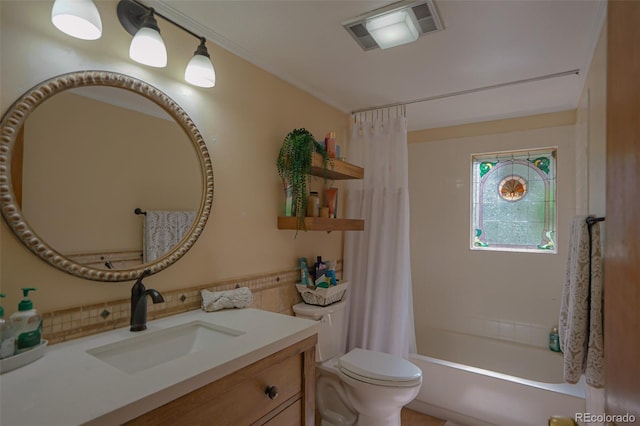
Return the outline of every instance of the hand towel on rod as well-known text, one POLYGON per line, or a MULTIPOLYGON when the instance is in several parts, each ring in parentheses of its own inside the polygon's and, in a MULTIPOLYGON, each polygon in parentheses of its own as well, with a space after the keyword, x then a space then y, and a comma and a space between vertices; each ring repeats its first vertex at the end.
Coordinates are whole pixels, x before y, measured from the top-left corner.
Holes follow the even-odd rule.
POLYGON ((143 262, 146 263, 161 257, 170 251, 184 238, 191 226, 195 218, 196 211, 175 211, 147 210, 144 220, 143 239, 143 262))
POLYGON ((560 345, 564 355, 563 373, 565 382, 576 383, 584 373, 587 384, 598 388, 604 386, 603 335, 602 304, 603 289, 601 248, 600 243, 600 226, 597 222, 592 225, 590 242, 586 216, 578 216, 573 219, 571 229, 566 273, 562 296, 559 324, 560 345), (589 247, 591 242, 591 255, 589 247))

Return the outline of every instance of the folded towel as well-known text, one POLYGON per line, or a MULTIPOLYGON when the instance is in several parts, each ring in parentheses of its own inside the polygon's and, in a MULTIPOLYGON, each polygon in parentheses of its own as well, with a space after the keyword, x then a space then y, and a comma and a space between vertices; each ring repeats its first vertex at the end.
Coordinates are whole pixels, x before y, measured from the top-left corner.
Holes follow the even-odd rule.
POLYGON ((582 374, 586 375, 586 383, 600 389, 604 384, 603 336, 602 301, 603 294, 601 249, 600 244, 600 231, 599 222, 593 225, 591 231, 591 243, 589 239, 588 227, 586 223, 586 216, 579 216, 573 219, 571 232, 565 282, 563 289, 559 326, 559 336, 561 348, 564 354, 564 380, 569 383, 576 383, 582 374), (591 244, 591 254, 589 249, 591 244))
POLYGON ((209 312, 232 308, 244 308, 250 305, 252 301, 252 293, 248 287, 242 287, 233 290, 214 292, 206 290, 201 290, 202 302, 202 310, 209 312))

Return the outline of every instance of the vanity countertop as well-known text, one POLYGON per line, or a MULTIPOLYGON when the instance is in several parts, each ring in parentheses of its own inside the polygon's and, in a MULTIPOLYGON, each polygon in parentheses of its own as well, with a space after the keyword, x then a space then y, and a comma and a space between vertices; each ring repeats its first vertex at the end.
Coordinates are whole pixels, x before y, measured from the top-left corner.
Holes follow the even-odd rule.
POLYGON ((51 346, 44 357, 30 364, 0 376, 0 422, 1 426, 74 425, 82 424, 101 425, 113 425, 125 422, 278 351, 316 333, 318 325, 313 321, 255 309, 236 309, 213 312, 193 311, 149 322, 147 331, 132 333, 127 327, 51 346), (126 373, 87 353, 90 349, 193 321, 201 321, 241 331, 245 333, 218 346, 188 354, 176 359, 132 374, 126 373))

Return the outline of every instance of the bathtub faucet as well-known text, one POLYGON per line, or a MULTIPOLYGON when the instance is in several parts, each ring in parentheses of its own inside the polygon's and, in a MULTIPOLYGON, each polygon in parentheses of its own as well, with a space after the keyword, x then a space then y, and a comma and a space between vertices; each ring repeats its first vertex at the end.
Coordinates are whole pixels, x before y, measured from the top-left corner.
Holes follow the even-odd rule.
POLYGON ((147 314, 147 296, 151 296, 152 301, 154 304, 164 302, 163 296, 156 289, 146 289, 142 282, 143 278, 151 274, 151 269, 145 269, 133 286, 131 290, 131 311, 130 330, 131 332, 146 330, 147 314))

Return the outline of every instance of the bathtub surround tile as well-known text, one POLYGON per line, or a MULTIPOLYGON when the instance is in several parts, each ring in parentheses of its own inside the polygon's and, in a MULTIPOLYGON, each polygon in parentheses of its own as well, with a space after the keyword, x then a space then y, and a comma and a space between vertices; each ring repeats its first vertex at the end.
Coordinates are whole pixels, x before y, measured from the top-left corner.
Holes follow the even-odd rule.
MULTIPOLYGON (((302 301, 294 284, 299 281, 300 273, 298 267, 279 271, 224 280, 201 286, 162 292, 165 302, 154 304, 148 301, 148 321, 201 308, 200 290, 223 291, 241 287, 248 287, 252 292, 254 298, 250 307, 282 313, 288 315, 293 315, 291 306, 302 301)), ((43 338, 47 339, 50 345, 130 325, 130 299, 122 299, 42 313, 43 323, 43 338), (110 314, 105 316, 101 314, 106 311, 110 314)), ((336 273, 341 277, 343 261, 339 260, 336 266, 336 273)))
POLYGON ((531 337, 531 327, 529 324, 515 323, 515 339, 518 343, 522 343, 529 344, 531 337))
POLYGON ((542 326, 536 325, 531 328, 530 333, 531 333, 530 338, 529 344, 535 346, 544 347, 548 347, 549 339, 549 334, 551 330, 551 326, 542 326))
POLYGON ((479 335, 481 336, 484 335, 485 323, 484 325, 485 320, 483 318, 473 317, 472 316, 469 331, 470 334, 479 335))
POLYGON ((462 313, 457 313, 452 312, 448 314, 441 315, 441 319, 440 323, 442 324, 441 328, 446 329, 458 330, 459 332, 466 333, 470 327, 471 317, 462 313))
POLYGON ((536 324, 532 324, 516 322, 512 323, 505 321, 499 321, 500 325, 498 339, 505 340, 543 348, 548 346, 548 336, 551 329, 551 326, 536 324), (513 327, 513 334, 511 331, 511 326, 506 324, 511 324, 513 327))
POLYGON ((495 338, 498 337, 499 329, 499 321, 491 320, 485 320, 484 329, 484 336, 489 337, 495 338))
POLYGON ((514 321, 507 318, 486 317, 476 314, 460 313, 449 310, 448 312, 431 312, 425 315, 430 319, 426 322, 426 326, 421 330, 416 323, 416 335, 429 335, 423 330, 443 330, 455 333, 459 333, 517 343, 543 348, 548 348, 548 335, 554 324, 555 317, 547 324, 539 324, 514 321))
POLYGON ((503 321, 499 321, 498 326, 498 337, 502 339, 509 340, 515 340, 515 324, 512 322, 503 321))
POLYGON ((468 334, 482 335, 484 334, 485 324, 486 319, 479 317, 475 315, 468 315, 464 317, 466 322, 460 327, 461 332, 468 334))

